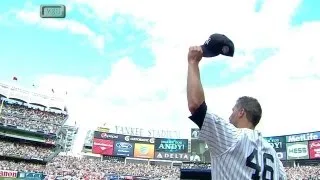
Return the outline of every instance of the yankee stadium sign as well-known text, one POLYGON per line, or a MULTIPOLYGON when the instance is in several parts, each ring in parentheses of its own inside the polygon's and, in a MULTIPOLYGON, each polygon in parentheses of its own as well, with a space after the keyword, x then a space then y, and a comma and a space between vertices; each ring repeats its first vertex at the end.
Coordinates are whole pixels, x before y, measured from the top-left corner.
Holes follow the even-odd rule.
POLYGON ((111 132, 113 133, 126 135, 137 136, 147 137, 162 138, 180 138, 180 131, 166 130, 147 129, 131 127, 119 126, 114 126, 114 128, 111 128, 111 132))
POLYGON ((290 135, 286 136, 286 141, 289 142, 296 142, 303 141, 316 140, 320 139, 320 132, 313 132, 309 133, 299 134, 294 135, 290 135))

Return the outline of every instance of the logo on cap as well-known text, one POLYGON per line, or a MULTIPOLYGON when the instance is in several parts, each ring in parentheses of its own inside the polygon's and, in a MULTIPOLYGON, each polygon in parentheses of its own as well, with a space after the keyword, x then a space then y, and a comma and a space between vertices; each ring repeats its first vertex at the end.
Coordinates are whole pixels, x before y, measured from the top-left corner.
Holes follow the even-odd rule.
POLYGON ((223 54, 227 54, 229 51, 229 47, 227 46, 223 46, 222 50, 223 54))

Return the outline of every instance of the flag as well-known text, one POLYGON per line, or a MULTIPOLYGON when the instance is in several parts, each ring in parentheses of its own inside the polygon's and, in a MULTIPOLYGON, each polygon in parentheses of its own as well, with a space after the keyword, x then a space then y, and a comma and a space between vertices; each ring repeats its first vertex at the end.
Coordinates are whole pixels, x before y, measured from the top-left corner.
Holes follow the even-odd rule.
POLYGON ((17 78, 17 77, 14 76, 13 79, 15 81, 19 80, 17 78))
POLYGON ((54 93, 54 89, 52 89, 52 93, 54 93))

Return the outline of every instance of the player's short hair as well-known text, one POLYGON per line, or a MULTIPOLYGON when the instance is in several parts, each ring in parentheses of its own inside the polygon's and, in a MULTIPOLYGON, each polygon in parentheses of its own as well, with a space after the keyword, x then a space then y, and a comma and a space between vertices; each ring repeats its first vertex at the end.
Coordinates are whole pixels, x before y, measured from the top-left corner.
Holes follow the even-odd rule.
POLYGON ((253 98, 254 97, 243 96, 238 99, 236 105, 239 108, 243 108, 246 113, 246 115, 247 119, 251 122, 254 127, 259 123, 262 116, 262 109, 260 104, 257 99, 253 98))

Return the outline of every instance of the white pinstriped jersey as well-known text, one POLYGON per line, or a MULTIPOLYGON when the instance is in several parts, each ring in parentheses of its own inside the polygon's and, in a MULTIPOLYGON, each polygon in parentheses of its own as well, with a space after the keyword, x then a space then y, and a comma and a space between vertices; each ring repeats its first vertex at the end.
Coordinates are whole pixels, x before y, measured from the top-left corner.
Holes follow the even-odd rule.
POLYGON ((287 180, 286 175, 282 163, 278 158, 275 151, 271 145, 266 141, 264 139, 259 132, 249 129, 239 129, 215 115, 206 113, 206 115, 200 131, 199 138, 205 141, 210 149, 212 167, 211 174, 213 180, 287 180))

